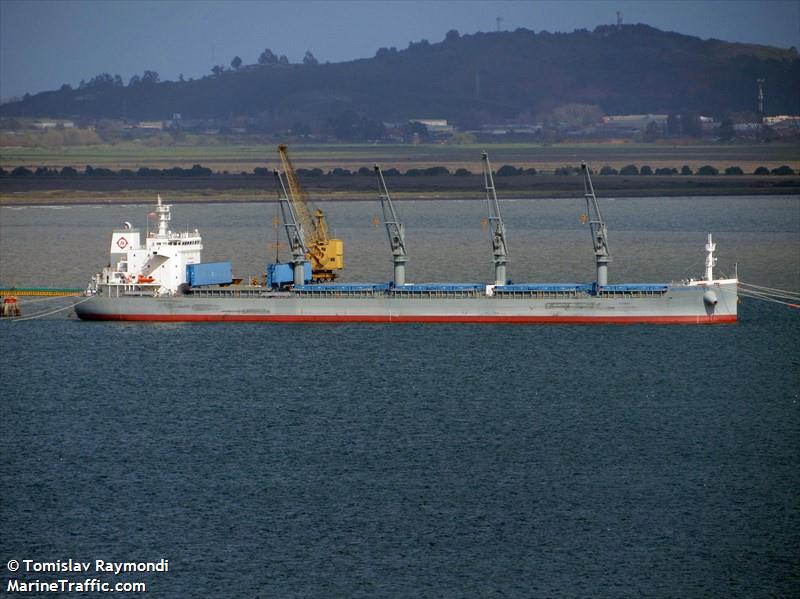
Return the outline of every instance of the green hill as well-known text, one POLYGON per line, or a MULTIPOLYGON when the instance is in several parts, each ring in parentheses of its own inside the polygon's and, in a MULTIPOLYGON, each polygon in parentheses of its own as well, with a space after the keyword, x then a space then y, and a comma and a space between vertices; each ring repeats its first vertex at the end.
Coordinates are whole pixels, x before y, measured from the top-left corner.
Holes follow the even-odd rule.
POLYGON ((532 118, 567 104, 593 104, 607 114, 700 112, 714 116, 755 111, 756 79, 766 79, 767 114, 800 113, 800 60, 796 50, 701 39, 640 25, 607 26, 561 34, 524 30, 459 36, 452 30, 441 43, 413 42, 407 49, 381 48, 373 58, 330 64, 280 64, 252 65, 186 82, 157 82, 154 77, 127 85, 109 75, 97 77, 81 88, 39 93, 0 107, 0 117, 29 117, 167 119, 180 112, 183 119, 219 119, 235 125, 237 119, 265 131, 284 129, 295 123, 319 123, 352 111, 360 118, 388 122, 402 122, 411 118, 443 118, 465 128, 508 119, 532 118))

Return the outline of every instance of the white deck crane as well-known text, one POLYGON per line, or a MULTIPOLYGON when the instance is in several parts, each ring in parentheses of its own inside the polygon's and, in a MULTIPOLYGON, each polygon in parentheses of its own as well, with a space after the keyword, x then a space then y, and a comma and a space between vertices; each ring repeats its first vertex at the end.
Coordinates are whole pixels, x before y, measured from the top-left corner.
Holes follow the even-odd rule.
POLYGON ((401 286, 405 284, 405 264, 408 259, 404 239, 404 227, 400 219, 389 194, 380 166, 375 163, 374 168, 377 177, 379 194, 384 223, 387 229, 394 267, 394 286, 401 286))
POLYGON ((275 169, 274 173, 277 185, 282 219, 287 235, 290 249, 292 257, 291 261, 293 274, 293 281, 295 285, 304 285, 304 264, 307 260, 306 256, 307 252, 303 229, 301 224, 298 220, 291 201, 288 196, 285 184, 279 170, 275 169))
POLYGON ((483 171, 488 209, 488 221, 492 244, 495 270, 495 285, 507 285, 506 268, 508 258, 508 253, 505 228, 496 194, 491 167, 487 153, 483 151, 482 155, 483 171))
POLYGON ((581 167, 584 179, 585 197, 587 205, 587 212, 586 219, 590 226, 592 239, 596 262, 597 278, 596 282, 599 287, 607 285, 607 264, 612 260, 609 253, 606 224, 602 217, 592 184, 588 167, 586 162, 582 162, 581 167))

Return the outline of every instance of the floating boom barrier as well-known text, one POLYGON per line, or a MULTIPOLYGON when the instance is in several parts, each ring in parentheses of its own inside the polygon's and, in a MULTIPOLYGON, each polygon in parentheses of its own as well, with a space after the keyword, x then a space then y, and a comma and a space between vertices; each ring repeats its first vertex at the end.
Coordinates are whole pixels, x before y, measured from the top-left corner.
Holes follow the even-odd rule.
POLYGON ((28 288, 4 287, 0 289, 0 297, 13 296, 19 297, 22 296, 41 296, 56 297, 79 296, 83 294, 84 290, 79 288, 54 288, 36 287, 28 288))

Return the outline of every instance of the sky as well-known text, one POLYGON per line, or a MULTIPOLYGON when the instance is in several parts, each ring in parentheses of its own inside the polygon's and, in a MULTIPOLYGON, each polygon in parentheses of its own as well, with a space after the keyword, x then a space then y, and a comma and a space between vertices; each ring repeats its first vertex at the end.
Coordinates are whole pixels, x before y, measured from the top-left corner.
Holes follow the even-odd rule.
POLYGON ((800 48, 800 0, 620 0, 416 1, 406 0, 316 1, 116 0, 0 0, 0 99, 59 88, 63 83, 76 84, 101 73, 120 74, 127 84, 131 76, 150 69, 159 73, 162 80, 175 80, 180 76, 196 78, 209 74, 214 65, 228 66, 235 55, 246 64, 254 63, 265 48, 287 56, 291 62, 300 62, 306 51, 311 51, 320 62, 335 62, 372 57, 379 47, 406 48, 410 42, 426 39, 432 43, 441 41, 448 30, 456 29, 463 34, 498 30, 511 30, 523 27, 534 31, 567 32, 616 22, 616 12, 621 10, 625 24, 643 23, 662 29, 706 38, 800 48))

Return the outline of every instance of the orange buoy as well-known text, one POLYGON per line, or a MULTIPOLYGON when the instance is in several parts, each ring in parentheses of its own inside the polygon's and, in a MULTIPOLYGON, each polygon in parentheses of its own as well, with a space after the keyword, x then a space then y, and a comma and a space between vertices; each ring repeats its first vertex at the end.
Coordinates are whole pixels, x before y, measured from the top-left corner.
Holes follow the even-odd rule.
POLYGON ((0 316, 5 317, 17 317, 21 316, 21 310, 16 298, 17 297, 11 296, 6 296, 3 301, 2 308, 0 311, 0 316))

